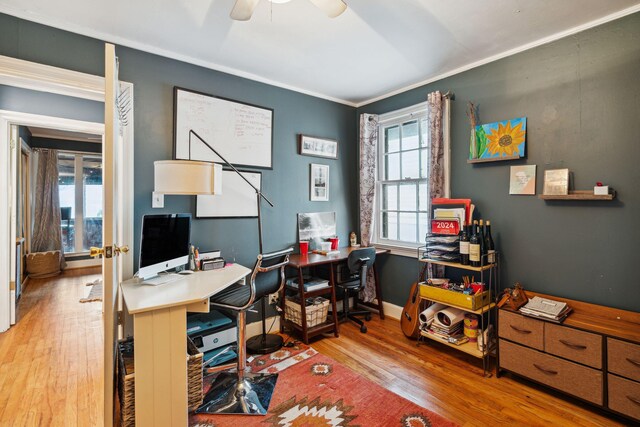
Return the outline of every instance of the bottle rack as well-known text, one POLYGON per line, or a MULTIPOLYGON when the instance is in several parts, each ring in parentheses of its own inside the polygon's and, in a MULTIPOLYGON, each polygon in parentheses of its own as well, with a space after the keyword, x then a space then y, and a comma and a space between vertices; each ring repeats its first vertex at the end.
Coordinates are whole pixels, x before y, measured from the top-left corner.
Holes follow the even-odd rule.
POLYGON ((421 330, 418 340, 418 344, 432 340, 481 359, 483 366, 483 376, 490 377, 491 375, 488 357, 495 353, 496 325, 496 298, 499 287, 499 265, 500 255, 498 251, 495 252, 495 262, 490 264, 487 262, 488 258, 487 254, 481 256, 481 266, 477 267, 451 262, 435 260, 424 257, 429 245, 418 247, 418 258, 421 265, 418 282, 426 281, 426 275, 430 265, 439 265, 460 270, 480 273, 480 282, 485 283, 486 289, 489 293, 489 303, 477 309, 468 308, 457 304, 431 297, 420 296, 428 305, 439 303, 453 307, 478 316, 481 335, 491 323, 494 327, 494 339, 489 338, 484 344, 482 350, 478 349, 477 342, 469 341, 460 345, 453 344, 421 330))

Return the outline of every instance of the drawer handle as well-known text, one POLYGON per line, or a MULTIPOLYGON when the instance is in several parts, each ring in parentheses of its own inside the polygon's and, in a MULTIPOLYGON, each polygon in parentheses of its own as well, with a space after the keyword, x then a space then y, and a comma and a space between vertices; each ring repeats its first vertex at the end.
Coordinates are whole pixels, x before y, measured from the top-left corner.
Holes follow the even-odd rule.
POLYGON ((638 367, 640 367, 640 362, 630 358, 626 358, 627 361, 638 367))
POLYGON ((627 395, 626 397, 632 402, 638 405, 640 405, 640 400, 632 396, 627 395))
POLYGON ((571 343, 567 341, 560 339, 559 341, 566 346, 573 349, 578 350, 583 350, 587 349, 587 346, 576 344, 571 343))
POLYGON ((557 375, 558 373, 559 372, 545 369, 534 363, 533 366, 542 372, 548 375, 557 375))
POLYGON ((533 331, 521 329, 515 326, 511 325, 509 325, 513 330, 519 333, 524 334, 529 334, 533 331))

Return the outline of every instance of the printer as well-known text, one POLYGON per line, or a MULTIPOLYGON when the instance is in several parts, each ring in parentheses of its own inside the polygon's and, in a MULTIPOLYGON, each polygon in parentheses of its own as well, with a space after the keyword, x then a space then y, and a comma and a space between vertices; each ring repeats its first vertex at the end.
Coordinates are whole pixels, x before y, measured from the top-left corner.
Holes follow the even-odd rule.
POLYGON ((237 357, 237 355, 233 348, 236 344, 237 336, 237 327, 235 318, 217 310, 213 310, 209 313, 188 314, 187 319, 187 335, 193 342, 199 351, 203 353, 203 365, 210 367, 215 366, 229 361, 237 357))

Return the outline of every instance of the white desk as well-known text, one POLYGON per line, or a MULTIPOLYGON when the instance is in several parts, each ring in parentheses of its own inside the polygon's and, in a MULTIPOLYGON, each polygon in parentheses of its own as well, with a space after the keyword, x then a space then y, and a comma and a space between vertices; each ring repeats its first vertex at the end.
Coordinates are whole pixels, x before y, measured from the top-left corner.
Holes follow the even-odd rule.
POLYGON ((136 426, 187 426, 188 419, 187 396, 187 353, 186 312, 209 312, 209 298, 232 284, 242 280, 252 271, 236 263, 222 269, 185 275, 179 280, 158 286, 140 285, 136 278, 121 283, 122 293, 128 310, 134 317, 135 408, 136 426))

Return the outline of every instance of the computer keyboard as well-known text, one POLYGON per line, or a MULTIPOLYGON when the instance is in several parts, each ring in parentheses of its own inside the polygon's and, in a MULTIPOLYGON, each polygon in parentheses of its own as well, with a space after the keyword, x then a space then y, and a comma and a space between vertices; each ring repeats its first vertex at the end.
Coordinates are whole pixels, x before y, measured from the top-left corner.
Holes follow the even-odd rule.
POLYGON ((171 273, 167 273, 169 274, 164 274, 151 278, 144 280, 141 284, 147 285, 151 285, 155 286, 164 284, 172 282, 177 280, 181 277, 179 274, 171 273))

